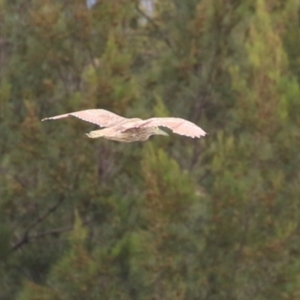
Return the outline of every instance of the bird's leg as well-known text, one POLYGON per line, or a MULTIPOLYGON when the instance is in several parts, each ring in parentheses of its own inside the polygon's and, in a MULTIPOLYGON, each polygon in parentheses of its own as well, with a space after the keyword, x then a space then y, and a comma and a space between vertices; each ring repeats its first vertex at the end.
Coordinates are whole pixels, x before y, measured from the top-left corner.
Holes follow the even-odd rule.
POLYGON ((99 130, 95 130, 90 132, 86 134, 89 138, 97 138, 106 136, 107 132, 107 129, 101 129, 99 130))

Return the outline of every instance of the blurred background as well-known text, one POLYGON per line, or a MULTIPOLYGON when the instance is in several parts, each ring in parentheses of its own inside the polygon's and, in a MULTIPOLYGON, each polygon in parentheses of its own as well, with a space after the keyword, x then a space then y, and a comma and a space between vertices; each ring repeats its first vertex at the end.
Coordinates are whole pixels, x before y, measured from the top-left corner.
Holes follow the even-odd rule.
POLYGON ((300 0, 294 0, 93 0, 0 0, 0 280, 0 299, 38 300, 77 299, 182 299, 229 300, 300 299, 300 130, 300 29, 300 0), (98 127, 72 118, 50 122, 40 122, 46 117, 89 108, 103 108, 127 117, 182 117, 194 122, 208 132, 207 137, 197 140, 171 134, 167 137, 156 136, 144 143, 123 144, 102 139, 94 140, 86 138, 85 133, 98 127))

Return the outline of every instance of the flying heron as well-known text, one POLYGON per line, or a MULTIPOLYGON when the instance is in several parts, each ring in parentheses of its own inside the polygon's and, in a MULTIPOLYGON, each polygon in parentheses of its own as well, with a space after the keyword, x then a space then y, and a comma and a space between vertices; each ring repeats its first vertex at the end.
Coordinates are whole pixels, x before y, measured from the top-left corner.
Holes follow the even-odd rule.
POLYGON ((152 135, 163 135, 167 136, 169 135, 158 127, 166 127, 172 130, 174 133, 187 136, 193 138, 199 138, 206 135, 205 131, 193 123, 183 119, 170 117, 162 118, 152 118, 144 120, 137 118, 132 118, 130 119, 122 117, 116 114, 103 109, 89 109, 55 116, 53 117, 45 118, 41 121, 50 120, 54 120, 72 116, 88 122, 93 123, 101 127, 106 127, 103 129, 97 130, 87 133, 88 138, 95 138, 102 137, 107 139, 126 143, 138 141, 145 141, 152 135))

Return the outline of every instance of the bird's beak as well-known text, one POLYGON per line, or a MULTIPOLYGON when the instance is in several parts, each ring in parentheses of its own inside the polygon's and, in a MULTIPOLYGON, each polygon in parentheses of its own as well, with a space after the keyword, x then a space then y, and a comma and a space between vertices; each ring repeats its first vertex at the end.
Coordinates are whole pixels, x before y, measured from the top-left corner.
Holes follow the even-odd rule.
POLYGON ((162 130, 158 128, 157 131, 157 135, 160 135, 169 136, 169 134, 162 130))

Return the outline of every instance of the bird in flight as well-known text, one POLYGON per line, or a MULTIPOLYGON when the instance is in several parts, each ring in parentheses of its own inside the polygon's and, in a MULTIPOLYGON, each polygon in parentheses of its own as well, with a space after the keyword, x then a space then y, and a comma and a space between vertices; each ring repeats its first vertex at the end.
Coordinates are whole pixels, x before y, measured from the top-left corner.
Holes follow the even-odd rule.
POLYGON ((95 138, 102 137, 107 139, 125 143, 128 143, 138 141, 145 141, 152 135, 163 135, 167 136, 169 135, 158 127, 167 127, 175 133, 180 135, 184 135, 193 138, 199 138, 206 135, 206 132, 195 124, 184 119, 171 117, 161 118, 152 118, 144 120, 137 118, 125 118, 116 114, 103 109, 89 109, 55 116, 43 119, 42 121, 49 120, 54 120, 72 116, 80 119, 84 121, 92 123, 104 128, 105 129, 95 130, 86 134, 90 138, 95 138))

